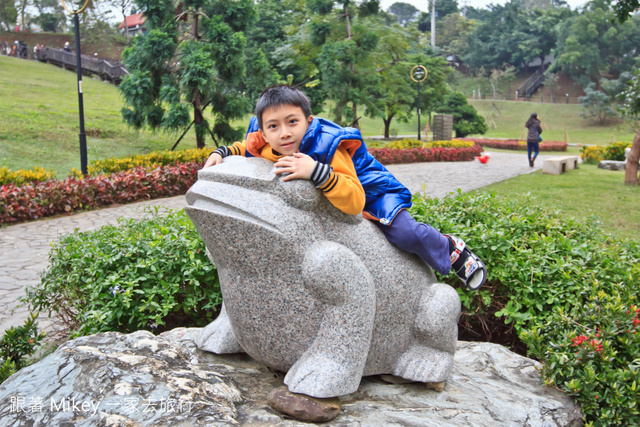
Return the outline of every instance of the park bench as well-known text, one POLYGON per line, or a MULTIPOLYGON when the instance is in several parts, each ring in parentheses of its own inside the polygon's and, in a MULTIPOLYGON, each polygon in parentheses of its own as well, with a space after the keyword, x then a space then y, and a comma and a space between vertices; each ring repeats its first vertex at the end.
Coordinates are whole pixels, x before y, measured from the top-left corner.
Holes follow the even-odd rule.
POLYGON ((578 166, 579 156, 556 156, 558 157, 545 158, 543 162, 543 173, 549 174, 553 174, 558 175, 568 170, 576 169, 578 166))

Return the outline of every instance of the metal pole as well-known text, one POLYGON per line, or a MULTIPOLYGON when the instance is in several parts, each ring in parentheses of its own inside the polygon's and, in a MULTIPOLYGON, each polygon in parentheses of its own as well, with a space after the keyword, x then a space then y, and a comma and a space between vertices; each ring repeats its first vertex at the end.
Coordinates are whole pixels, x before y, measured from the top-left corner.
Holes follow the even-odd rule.
POLYGON ((432 4, 431 21, 431 46, 435 48, 436 44, 436 17, 435 0, 431 0, 432 4))
POLYGON ((76 54, 76 66, 78 86, 77 88, 78 92, 79 115, 80 135, 79 133, 81 169, 83 175, 88 175, 87 164, 87 152, 86 137, 84 125, 83 99, 82 84, 82 75, 81 52, 80 44, 79 23, 79 13, 74 13, 75 36, 76 54))
POLYGON ((419 142, 421 140, 421 136, 420 132, 421 128, 420 123, 420 114, 421 110, 420 105, 420 81, 418 81, 418 138, 417 138, 419 142))

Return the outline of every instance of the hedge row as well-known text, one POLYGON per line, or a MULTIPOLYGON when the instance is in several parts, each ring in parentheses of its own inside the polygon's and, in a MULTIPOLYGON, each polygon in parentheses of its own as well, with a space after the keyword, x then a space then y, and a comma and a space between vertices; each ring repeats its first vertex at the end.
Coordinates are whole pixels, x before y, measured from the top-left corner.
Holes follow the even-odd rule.
POLYGON ((139 167, 131 170, 115 173, 108 176, 86 177, 84 179, 70 178, 63 180, 52 180, 45 182, 35 182, 18 187, 14 184, 0 186, 0 224, 11 224, 81 210, 93 209, 117 203, 128 203, 144 199, 152 199, 183 194, 197 181, 197 172, 204 164, 200 162, 192 162, 171 166, 165 166, 150 170, 139 167))
POLYGON ((447 161, 451 162, 456 161, 471 161, 483 151, 479 145, 475 145, 471 147, 451 148, 443 148, 439 147, 433 148, 411 148, 402 150, 385 148, 371 148, 368 150, 377 160, 386 165, 390 164, 447 161))
MULTIPOLYGON (((107 175, 89 176, 82 178, 70 177, 64 180, 36 181, 19 186, 13 183, 0 186, 0 224, 12 224, 75 211, 93 209, 110 205, 114 203, 128 203, 140 200, 174 196, 184 194, 197 179, 197 172, 203 165, 203 160, 173 165, 159 166, 154 169, 139 167, 107 175)), ((460 161, 473 160, 483 149, 477 145, 464 148, 415 148, 403 150, 381 149, 370 149, 371 154, 384 164, 443 161, 460 161)), ((127 162, 110 162, 114 165, 121 165, 127 162)), ((204 150, 196 154, 201 157, 204 150)))
MULTIPOLYGON (((459 138, 460 140, 467 141, 472 141, 483 147, 512 150, 520 150, 527 151, 527 146, 526 141, 522 141, 513 139, 501 140, 496 139, 474 138, 459 138)), ((544 141, 539 144, 540 151, 566 151, 567 147, 567 143, 560 141, 544 141)))

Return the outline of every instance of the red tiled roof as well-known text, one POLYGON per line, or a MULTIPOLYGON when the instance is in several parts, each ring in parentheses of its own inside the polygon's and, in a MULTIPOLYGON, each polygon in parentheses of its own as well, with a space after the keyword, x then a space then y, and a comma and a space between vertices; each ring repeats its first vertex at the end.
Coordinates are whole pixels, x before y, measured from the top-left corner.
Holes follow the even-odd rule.
MULTIPOLYGON (((145 16, 144 18, 143 13, 137 13, 139 14, 130 15, 125 18, 126 20, 127 27, 131 28, 132 27, 139 26, 143 25, 145 21, 145 16)), ((125 28, 125 22, 123 21, 119 26, 120 30, 125 28)))

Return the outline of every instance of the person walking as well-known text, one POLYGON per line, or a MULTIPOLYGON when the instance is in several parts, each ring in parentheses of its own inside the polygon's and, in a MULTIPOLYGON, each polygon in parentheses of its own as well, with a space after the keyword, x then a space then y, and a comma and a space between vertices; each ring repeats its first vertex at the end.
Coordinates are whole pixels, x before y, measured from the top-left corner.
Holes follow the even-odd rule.
POLYGON ((529 164, 530 167, 534 167, 535 161, 539 153, 539 144, 542 140, 541 136, 542 130, 541 123, 537 113, 532 113, 531 115, 525 124, 525 127, 528 128, 527 139, 527 145, 529 164), (531 156, 533 151, 533 157, 531 156))

